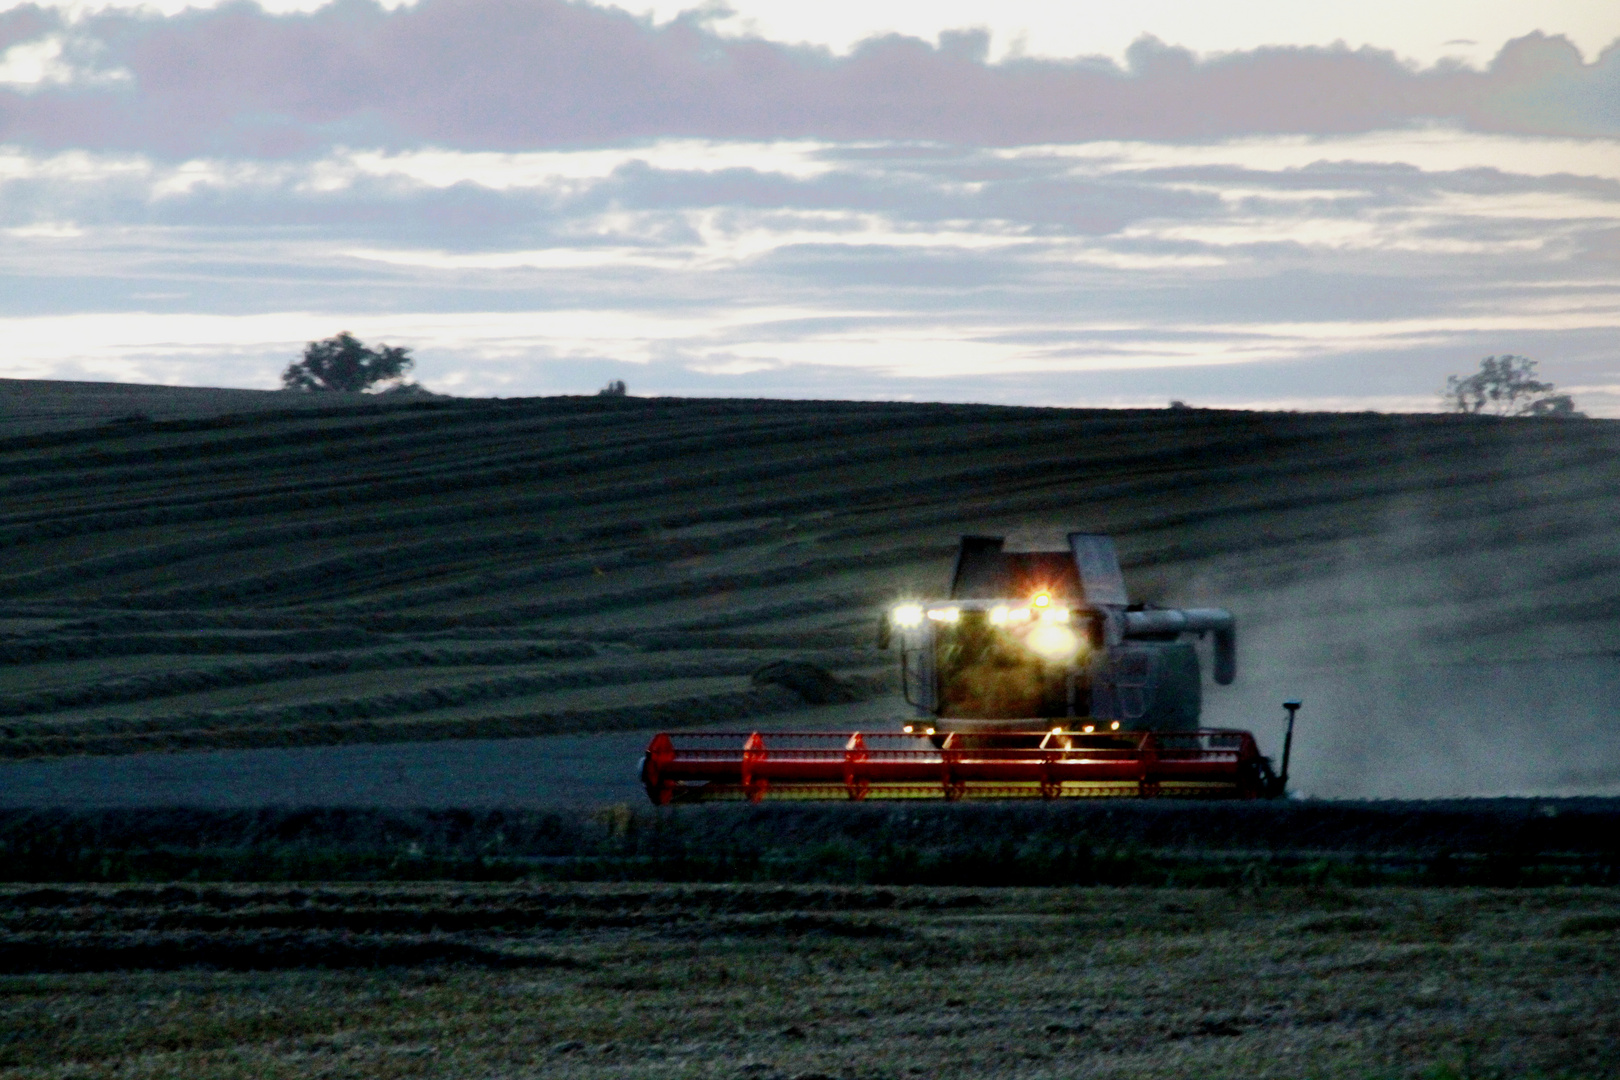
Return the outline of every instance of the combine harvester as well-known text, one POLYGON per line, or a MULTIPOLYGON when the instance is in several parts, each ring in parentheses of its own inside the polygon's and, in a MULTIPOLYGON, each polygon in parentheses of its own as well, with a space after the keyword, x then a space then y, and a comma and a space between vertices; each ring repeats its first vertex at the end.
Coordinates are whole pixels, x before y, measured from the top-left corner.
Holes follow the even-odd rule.
POLYGON ((881 648, 897 644, 904 695, 919 715, 887 732, 821 733, 662 733, 652 739, 640 775, 654 804, 715 800, 1140 797, 1273 798, 1285 793, 1297 701, 1285 702, 1288 724, 1280 774, 1246 730, 1200 728, 1201 670, 1193 638, 1212 637, 1214 682, 1227 686, 1236 675, 1233 615, 1224 609, 1168 609, 1130 604, 1113 542, 1107 535, 1068 533, 1066 550, 1010 550, 1002 537, 962 537, 949 600, 901 604, 885 615, 878 634, 881 648))

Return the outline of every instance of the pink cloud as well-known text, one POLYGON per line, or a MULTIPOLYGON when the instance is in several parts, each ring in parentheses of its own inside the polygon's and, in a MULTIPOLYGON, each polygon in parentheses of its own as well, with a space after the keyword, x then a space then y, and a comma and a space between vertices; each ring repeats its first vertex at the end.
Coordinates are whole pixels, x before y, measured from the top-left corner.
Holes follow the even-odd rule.
MULTIPOLYGON (((388 13, 366 0, 343 0, 310 15, 272 16, 249 4, 165 17, 110 13, 65 28, 76 54, 133 76, 122 83, 0 90, 0 140, 48 147, 126 148, 178 154, 215 152, 280 155, 333 143, 517 149, 661 136, 919 139, 985 145, 1112 138, 1183 139, 1271 133, 1344 133, 1438 120, 1490 131, 1570 135, 1620 135, 1620 44, 1588 65, 1565 39, 1534 34, 1508 44, 1486 72, 1449 67, 1413 71, 1388 52, 1370 49, 1273 47, 1205 59, 1149 39, 1134 45, 1123 68, 1104 60, 986 62, 980 34, 946 35, 938 45, 900 36, 873 39, 846 56, 765 41, 722 39, 691 17, 657 27, 622 12, 555 0, 430 0, 388 13)), ((34 8, 0 17, 0 44, 51 30, 54 24, 34 8)))

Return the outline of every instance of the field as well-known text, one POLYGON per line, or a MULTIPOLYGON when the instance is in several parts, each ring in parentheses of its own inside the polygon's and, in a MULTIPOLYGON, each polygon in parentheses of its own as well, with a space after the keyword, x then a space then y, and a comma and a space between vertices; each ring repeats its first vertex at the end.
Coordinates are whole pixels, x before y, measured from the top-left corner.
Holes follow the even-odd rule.
POLYGON ((335 403, 357 404, 368 400, 355 394, 341 393, 319 398, 250 390, 54 380, 0 379, 0 400, 5 405, 0 414, 0 437, 6 437, 145 422, 207 419, 231 414, 329 408, 335 403))
POLYGON ((0 1077, 243 1077, 1023 1077, 1604 1077, 1620 1075, 1620 895, 1613 890, 1213 890, 428 885, 409 887, 240 887, 0 891, 11 958, 23 937, 96 938, 109 948, 173 957, 177 940, 232 937, 236 952, 214 951, 215 970, 0 976, 0 1077))
POLYGON ((304 809, 0 812, 0 916, 0 1077, 836 1077, 993 1077, 1620 1077, 1620 801, 1586 799, 1203 805, 1162 801, 1037 805, 611 807, 593 812, 304 809))
POLYGON ((1620 425, 1447 417, 1059 410, 879 403, 586 399, 392 401, 0 382, 0 1077, 699 1077, 866 1080, 911 1077, 1620 1077, 1620 799, 1620 624, 1620 551, 1613 539, 1620 425), (889 727, 906 710, 872 630, 884 605, 943 589, 958 534, 1056 528, 1112 532, 1138 600, 1230 606, 1240 620, 1240 679, 1206 691, 1206 721, 1250 727, 1276 752, 1282 698, 1304 696, 1295 786, 1326 798, 1243 804, 646 807, 631 778, 637 746, 660 726, 889 727))
POLYGON ((146 807, 92 811, 51 809, 0 810, 0 881, 129 883, 211 881, 409 880, 759 882, 972 886, 1139 885, 1240 887, 1253 885, 1620 886, 1620 799, 1498 799, 1353 802, 1321 800, 1209 803, 1173 800, 1076 800, 1060 803, 1020 802, 710 805, 657 809, 643 803, 545 810, 328 806, 244 810, 146 807))
MULTIPOLYGON (((1282 697, 1304 695, 1297 786, 1316 795, 1396 797, 1620 791, 1620 742, 1608 705, 1620 691, 1620 552, 1612 537, 1620 426, 1608 421, 1508 422, 1459 417, 1236 413, 1199 410, 1084 411, 885 403, 605 399, 346 401, 327 408, 263 393, 249 410, 212 416, 199 399, 181 419, 133 419, 116 400, 105 423, 33 430, 0 438, 0 756, 14 761, 138 752, 511 738, 693 726, 847 725, 830 706, 847 699, 867 724, 905 711, 894 695, 891 656, 872 647, 876 613, 897 597, 941 590, 959 533, 1079 527, 1114 533, 1138 599, 1232 607, 1240 621, 1240 682, 1207 694, 1209 721, 1253 727, 1274 752, 1282 697), (840 681, 813 693, 754 676, 775 659, 814 663, 840 681)), ((15 413, 39 385, 9 384, 15 413)))

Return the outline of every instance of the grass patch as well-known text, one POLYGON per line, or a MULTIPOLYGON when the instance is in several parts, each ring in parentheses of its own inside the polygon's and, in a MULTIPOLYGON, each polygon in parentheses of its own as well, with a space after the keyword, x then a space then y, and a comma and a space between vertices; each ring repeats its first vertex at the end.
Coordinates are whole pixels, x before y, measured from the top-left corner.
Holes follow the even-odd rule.
POLYGON ((1307 934, 1362 934, 1375 933, 1387 928, 1387 923, 1383 920, 1361 914, 1336 914, 1302 922, 1294 928, 1296 933, 1307 934))
POLYGON ((1558 937, 1575 937, 1584 935, 1620 933, 1620 914, 1603 913, 1570 917, 1560 923, 1557 929, 1558 937))

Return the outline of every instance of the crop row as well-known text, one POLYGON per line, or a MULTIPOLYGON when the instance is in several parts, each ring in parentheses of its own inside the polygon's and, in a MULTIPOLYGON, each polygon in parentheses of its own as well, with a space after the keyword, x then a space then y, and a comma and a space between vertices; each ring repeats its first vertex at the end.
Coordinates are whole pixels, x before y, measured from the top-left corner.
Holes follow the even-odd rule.
MULTIPOLYGON (((261 727, 380 719, 488 703, 515 697, 577 689, 683 679, 749 676, 760 668, 760 660, 745 655, 684 662, 645 662, 498 677, 399 691, 301 703, 197 711, 178 715, 143 715, 49 722, 48 733, 56 737, 165 732, 236 727, 261 727)), ((197 691, 368 669, 366 656, 349 666, 347 657, 331 657, 327 663, 312 666, 301 660, 209 672, 159 673, 123 684, 102 684, 108 702, 141 700, 197 691), (172 685, 163 685, 170 675, 177 677, 172 685)), ((44 733, 30 724, 12 724, 0 729, 1 745, 44 733)), ((406 666, 411 654, 394 654, 379 661, 395 668, 406 666)), ((88 706, 90 701, 51 704, 53 709, 88 706)), ((51 699, 43 694, 32 696, 43 705, 51 699)), ((60 693, 70 698, 80 691, 70 688, 60 693)), ((100 696, 87 687, 85 697, 100 696)), ((12 699, 15 707, 30 699, 12 699)), ((27 710, 45 713, 47 707, 27 710)))
MULTIPOLYGON (((475 517, 485 523, 507 511, 536 512, 541 503, 589 505, 589 498, 572 491, 566 495, 526 497, 516 506, 447 507, 368 521, 365 517, 273 527, 142 547, 112 555, 0 579, 0 590, 17 595, 70 583, 80 585, 96 577, 173 564, 215 552, 238 551, 401 528, 439 527, 475 517)), ((458 552, 468 559, 500 552, 511 555, 557 543, 530 528, 499 536, 443 541, 428 540, 300 566, 251 578, 141 597, 140 607, 252 602, 254 597, 343 586, 344 580, 375 576, 379 569, 440 561, 458 552)), ((1022 478, 1043 487, 1056 483, 1072 484, 1082 463, 1056 459, 968 469, 928 481, 924 488, 956 492, 996 489, 1003 503, 1022 478)), ((677 527, 803 511, 826 500, 813 494, 730 504, 723 512, 667 515, 638 527, 677 527)), ((1419 478, 1363 484, 1359 490, 1272 501, 1265 509, 1284 511, 1370 499, 1386 499, 1429 488, 1433 482, 1419 478)), ((1112 484, 1090 483, 1088 494, 1097 501, 1145 500, 1159 491, 1187 492, 1189 477, 1177 476, 1112 484)), ((1281 480, 1287 469, 1274 462, 1270 465, 1213 469, 1193 482, 1200 485, 1281 480)), ((845 502, 860 506, 919 492, 918 481, 910 479, 841 492, 845 502)), ((1257 512, 1254 505, 1231 505, 1200 512, 1205 521, 1220 515, 1234 517, 1257 512)), ((1471 479, 1453 474, 1446 478, 1448 487, 1499 480, 1498 471, 1487 468, 1471 479)), ((621 502, 626 495, 643 500, 654 488, 667 495, 671 485, 660 480, 643 493, 599 489, 599 493, 621 502)), ((476 585, 440 586, 434 596, 476 594, 476 585)), ((639 528, 619 515, 613 518, 614 532, 639 528)), ((1576 459, 1542 467, 1569 471, 1584 464, 1576 459)), ((1191 523, 1184 518, 1160 522, 1161 529, 1191 523)), ((756 481, 771 478, 754 470, 743 471, 756 481)), ((800 471, 818 464, 813 460, 796 464, 800 471)), ((1294 469, 1320 469, 1319 462, 1294 469)), ((598 528, 577 536, 583 541, 598 528)), ((409 602, 402 597, 390 605, 409 602)))
MULTIPOLYGON (((348 702, 330 702, 307 707, 302 720, 276 715, 266 723, 254 723, 252 717, 227 717, 211 726, 154 727, 132 721, 126 730, 57 734, 19 732, 14 737, 0 738, 0 759, 207 749, 234 749, 476 739, 504 739, 579 733, 719 726, 805 707, 805 697, 784 687, 766 685, 728 692, 657 700, 641 704, 449 718, 434 717, 431 711, 457 704, 449 696, 433 692, 399 696, 391 702, 371 702, 373 715, 358 719, 348 702)), ((844 679, 855 698, 877 696, 891 690, 886 676, 844 679)))
POLYGON ((586 659, 595 656, 598 650, 585 642, 558 642, 469 649, 428 649, 419 647, 367 653, 332 653, 253 664, 240 664, 202 669, 169 670, 98 682, 83 682, 21 694, 0 695, 0 716, 20 716, 110 704, 134 702, 176 695, 320 676, 416 668, 519 665, 549 661, 586 659))
MULTIPOLYGON (((265 487, 265 461, 213 461, 214 467, 241 470, 252 485, 248 492, 220 491, 155 498, 111 511, 70 512, 62 508, 0 517, 0 544, 24 542, 32 535, 60 536, 174 522, 260 515, 279 510, 302 510, 367 501, 385 502, 418 494, 427 486, 452 481, 460 491, 510 486, 565 477, 593 477, 615 470, 651 465, 666 466, 685 457, 702 457, 765 437, 754 453, 772 446, 802 454, 812 441, 839 441, 857 433, 871 435, 873 425, 852 420, 797 422, 785 419, 769 424, 748 424, 733 430, 663 433, 640 428, 619 447, 557 438, 555 445, 528 445, 491 459, 482 444, 466 447, 440 465, 428 468, 414 464, 413 447, 395 445, 386 440, 366 447, 368 465, 357 477, 352 469, 333 479, 317 468, 317 477, 265 487), (390 469, 380 466, 396 454, 413 460, 413 464, 390 469)), ((132 481, 147 482, 143 474, 105 476, 76 476, 73 490, 81 495, 101 483, 116 491, 132 481)), ((902 430, 939 424, 939 419, 921 415, 890 425, 902 430)), ((947 452, 961 453, 965 448, 959 443, 937 443, 947 452)), ((317 466, 334 462, 299 459, 294 463, 317 466)), ((987 450, 1009 438, 992 434, 987 450)), ((180 476, 196 479, 192 462, 180 476)), ((430 444, 445 447, 442 435, 434 435, 430 444)))
MULTIPOLYGON (((1039 424, 1025 423, 968 434, 960 431, 903 447, 908 466, 930 457, 959 457, 969 461, 1010 448, 1063 444, 1075 467, 1102 474, 1127 470, 1141 474, 1169 465, 1185 467, 1229 462, 1246 456, 1262 445, 1274 452, 1284 445, 1299 451, 1332 442, 1337 432, 1227 433, 1194 446, 1122 446, 1119 441, 1087 439, 1091 425, 1069 422, 1070 435, 1054 425, 1049 439, 1039 424)), ((341 482, 344 487, 330 491, 326 501, 344 505, 409 497, 422 493, 425 484, 451 479, 459 491, 578 475, 595 476, 612 467, 654 464, 666 468, 687 454, 734 448, 740 441, 736 432, 675 437, 643 437, 637 445, 620 450, 595 450, 592 443, 554 452, 532 446, 521 460, 536 471, 490 477, 479 471, 476 445, 463 448, 457 460, 461 467, 441 477, 413 476, 410 467, 392 470, 394 478, 355 483, 350 469, 341 481, 310 481, 324 485, 341 482), (572 454, 578 459, 561 472, 550 459, 552 453, 572 454)), ((729 470, 737 479, 770 479, 784 469, 801 471, 872 463, 894 455, 899 448, 870 445, 850 448, 857 434, 871 437, 873 425, 821 421, 798 432, 763 432, 783 437, 751 445, 751 462, 729 470), (759 452, 770 446, 789 455, 766 471, 759 452)), ((172 507, 175 516, 165 517, 162 504, 89 516, 57 510, 32 523, 53 535, 260 514, 279 509, 307 509, 324 504, 290 492, 255 497, 267 501, 222 504, 217 497, 199 505, 172 507)), ((880 434, 940 420, 925 413, 877 427, 880 434)), ((727 472, 708 470, 682 480, 710 486, 727 481, 727 472)), ((31 533, 0 529, 0 540, 23 543, 31 533)), ((1435 432, 1425 449, 1431 454, 1439 451, 1448 433, 1435 432)), ((93 491, 99 477, 79 477, 78 490, 93 491)), ((1032 465, 1046 471, 1065 467, 1060 460, 1032 465)), ((1144 443, 1139 433, 1129 444, 1144 443)), ((1466 433, 1451 432, 1450 441, 1466 433)))
MULTIPOLYGON (((1105 412, 859 403, 588 401, 450 402, 396 411, 381 405, 208 424, 133 424, 58 440, 0 442, 10 502, 0 521, 1 662, 16 666, 141 655, 148 661, 34 672, 0 690, 4 756, 520 734, 704 722, 803 706, 802 697, 769 684, 700 695, 682 679, 743 679, 784 656, 854 672, 891 659, 868 651, 875 611, 902 590, 943 588, 957 533, 1039 525, 1103 529, 1117 536, 1127 573, 1175 603, 1177 582, 1255 591, 1328 570, 1349 549, 1372 570, 1401 578, 1422 615, 1426 643, 1521 635, 1534 626, 1594 627, 1600 648, 1620 600, 1620 558, 1605 541, 1616 469, 1612 428, 1600 422, 1498 424, 1480 418, 1343 416, 1150 410, 1105 412), (586 660, 604 645, 633 646, 636 658, 563 670, 385 676, 367 673, 586 660), (259 686, 275 703, 251 707, 169 698, 259 686), (569 709, 521 712, 512 698, 567 692, 569 709), (698 659, 651 654, 714 649, 698 659)), ((876 676, 851 679, 864 695, 888 687, 876 676)))

